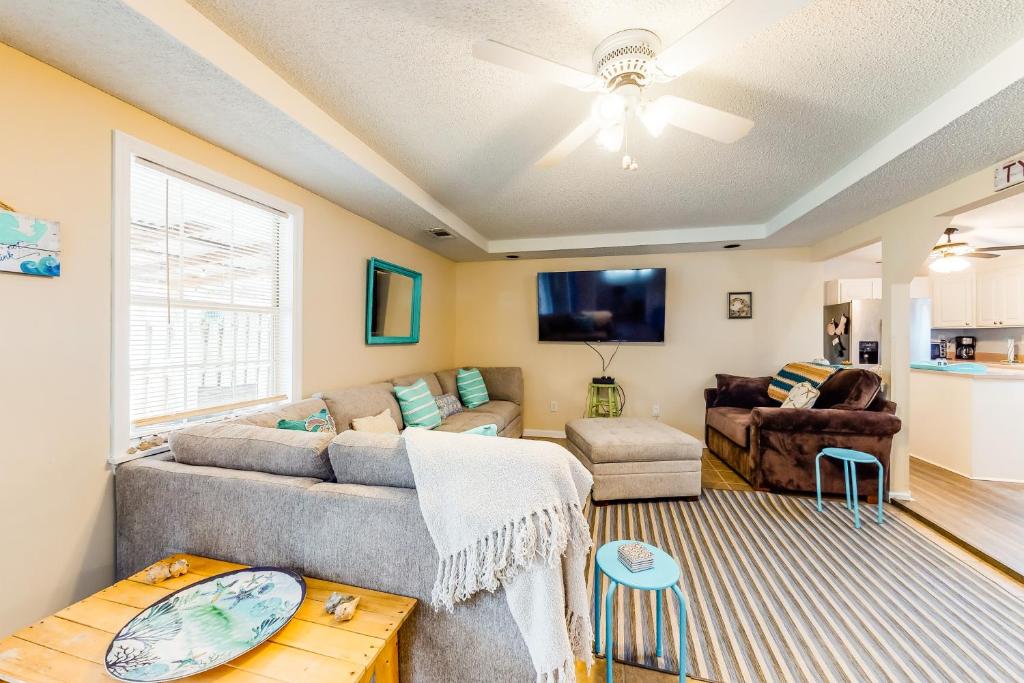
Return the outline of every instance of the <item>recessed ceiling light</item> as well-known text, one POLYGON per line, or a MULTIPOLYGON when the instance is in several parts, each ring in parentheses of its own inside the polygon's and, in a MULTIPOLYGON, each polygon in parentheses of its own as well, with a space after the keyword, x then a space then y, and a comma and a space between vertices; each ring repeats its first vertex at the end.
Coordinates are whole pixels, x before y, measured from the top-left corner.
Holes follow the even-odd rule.
POLYGON ((519 255, 515 254, 508 254, 504 256, 507 259, 520 259, 519 255))
POLYGON ((737 243, 731 243, 733 244, 728 244, 723 246, 723 248, 728 249, 732 249, 740 247, 741 245, 737 243))

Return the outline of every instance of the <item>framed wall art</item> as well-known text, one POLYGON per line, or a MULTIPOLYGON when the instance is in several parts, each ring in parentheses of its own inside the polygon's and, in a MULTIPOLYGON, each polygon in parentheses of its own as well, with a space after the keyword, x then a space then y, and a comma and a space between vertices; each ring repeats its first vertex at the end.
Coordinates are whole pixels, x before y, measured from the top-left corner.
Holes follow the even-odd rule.
POLYGON ((729 319, 752 319, 752 292, 728 292, 728 306, 727 310, 729 319))
POLYGON ((60 226, 58 222, 45 220, 8 210, 0 209, 0 271, 47 277, 60 277, 60 226))

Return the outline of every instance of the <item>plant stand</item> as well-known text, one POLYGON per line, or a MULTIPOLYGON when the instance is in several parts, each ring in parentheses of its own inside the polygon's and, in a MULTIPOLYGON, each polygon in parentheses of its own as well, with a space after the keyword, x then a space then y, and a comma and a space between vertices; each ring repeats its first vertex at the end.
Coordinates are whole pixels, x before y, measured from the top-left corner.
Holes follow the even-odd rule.
POLYGON ((622 409, 618 384, 599 384, 591 383, 589 387, 585 417, 620 417, 622 409))

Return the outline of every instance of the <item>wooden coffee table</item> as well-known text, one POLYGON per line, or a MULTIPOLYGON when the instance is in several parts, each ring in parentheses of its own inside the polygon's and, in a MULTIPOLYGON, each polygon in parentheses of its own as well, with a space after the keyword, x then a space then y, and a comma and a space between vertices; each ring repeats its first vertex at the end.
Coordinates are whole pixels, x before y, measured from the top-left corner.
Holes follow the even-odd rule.
MULTIPOLYGON (((398 683, 398 636, 400 628, 416 605, 416 599, 306 577, 306 597, 293 619, 265 643, 234 660, 209 671, 179 680, 236 683, 310 682, 367 683, 376 675, 376 683, 398 683), (334 590, 360 596, 360 603, 353 619, 339 624, 324 612, 324 602, 334 590)), ((107 647, 120 628, 141 611, 169 593, 213 575, 246 566, 190 555, 175 555, 166 559, 186 558, 191 566, 188 574, 153 585, 142 582, 142 571, 0 641, 0 680, 23 682, 109 682, 113 680, 106 672, 103 663, 107 647)))

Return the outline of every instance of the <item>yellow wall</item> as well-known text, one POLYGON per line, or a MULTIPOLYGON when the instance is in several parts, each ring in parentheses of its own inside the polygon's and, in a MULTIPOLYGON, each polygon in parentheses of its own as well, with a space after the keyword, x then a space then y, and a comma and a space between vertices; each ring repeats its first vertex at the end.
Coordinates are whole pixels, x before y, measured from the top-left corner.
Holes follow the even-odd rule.
POLYGON ((0 543, 0 637, 109 583, 113 577, 112 477, 105 463, 109 448, 111 191, 112 130, 118 129, 303 207, 305 216, 303 374, 305 393, 426 369, 449 367, 453 364, 454 264, 338 207, 332 203, 0 43, 0 158, 0 199, 25 213, 61 221, 63 276, 50 280, 0 272, 0 373, 0 543), (363 344, 365 263, 373 255, 423 272, 424 287, 421 343, 413 347, 367 347, 363 344))
MULTIPOLYGON (((714 385, 714 373, 749 375, 773 374, 784 362, 821 356, 822 264, 810 261, 808 249, 690 253, 661 255, 467 263, 457 264, 456 323, 456 359, 460 365, 519 365, 524 367, 526 395, 524 426, 528 429, 560 431, 567 420, 582 415, 589 378, 602 374, 599 358, 582 344, 538 343, 537 336, 536 272, 545 271, 667 267, 666 343, 623 345, 610 370, 627 391, 626 415, 650 417, 654 403, 660 404, 662 420, 701 438, 703 430, 703 388, 714 385), (727 320, 725 299, 729 291, 753 291, 754 315, 753 320, 727 320), (550 401, 558 401, 559 412, 549 412, 550 401)), ((602 345, 607 356, 612 345, 602 345)))

